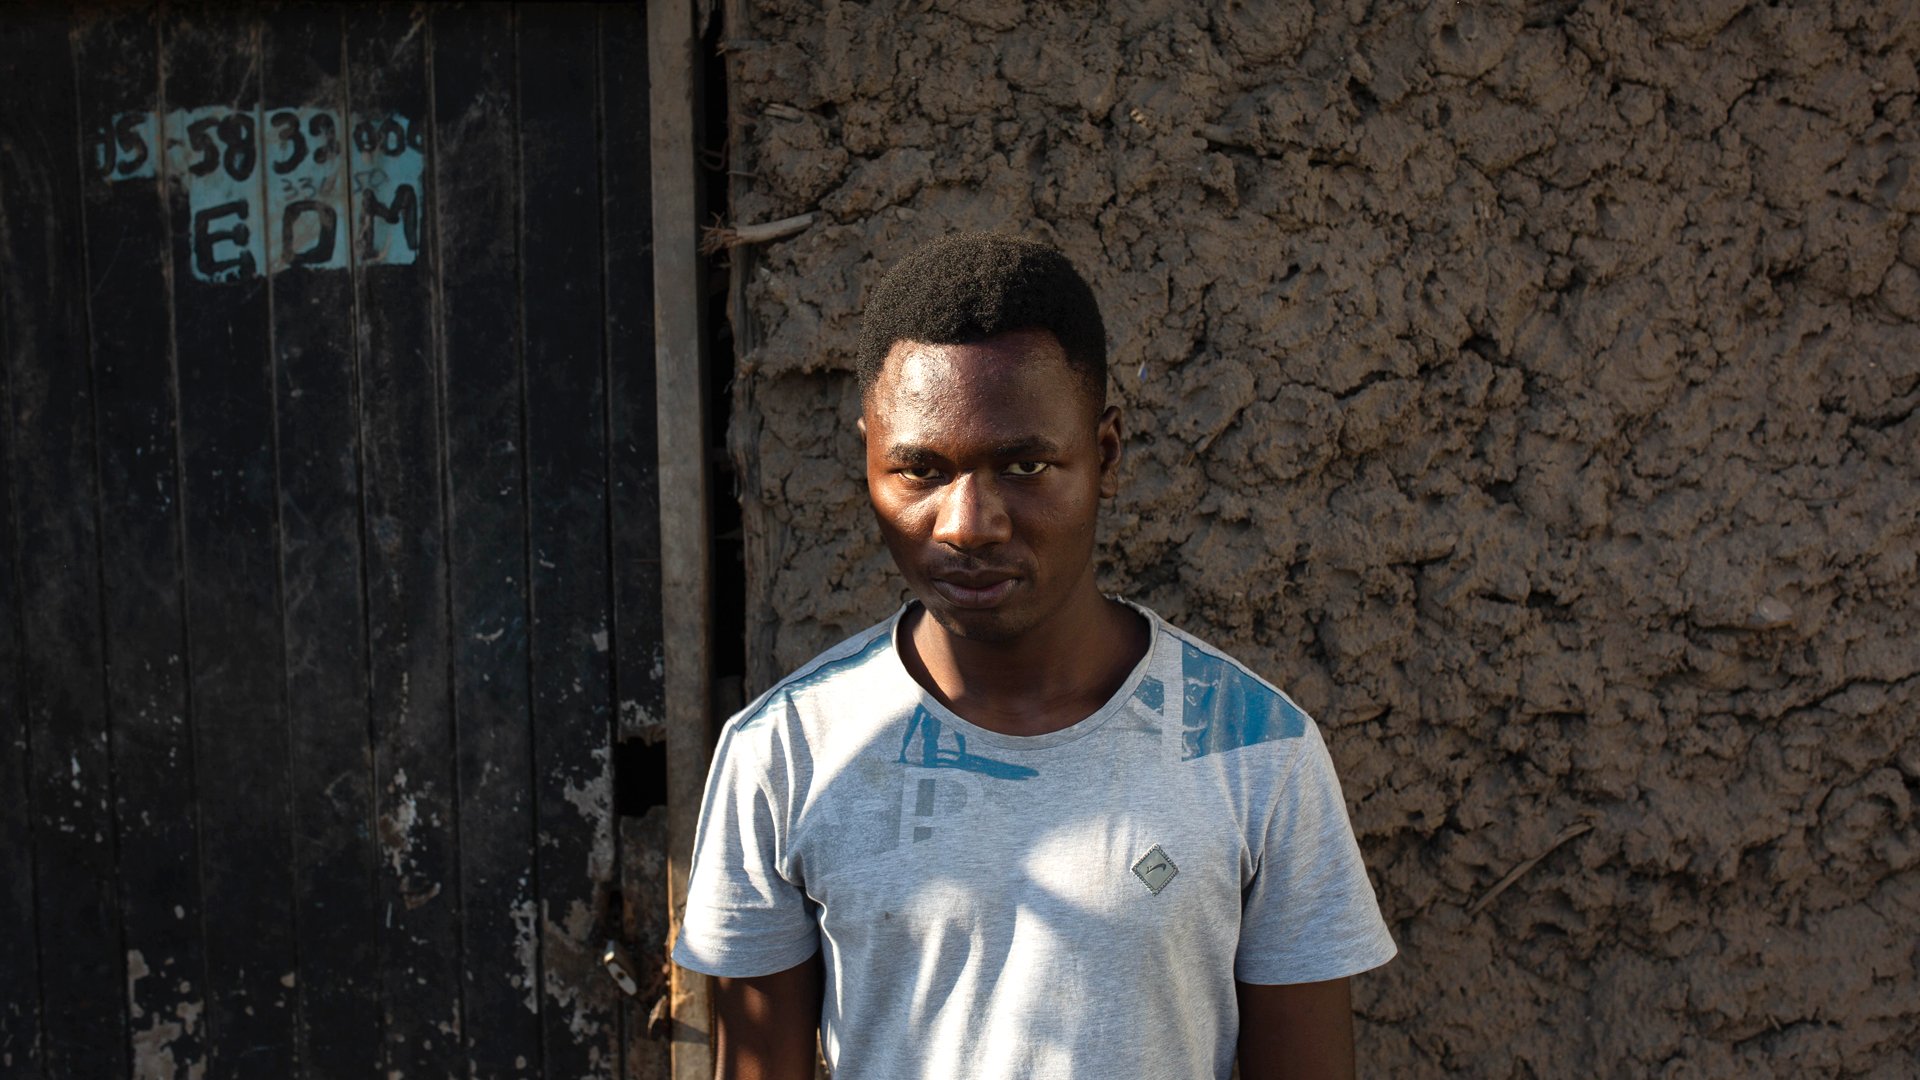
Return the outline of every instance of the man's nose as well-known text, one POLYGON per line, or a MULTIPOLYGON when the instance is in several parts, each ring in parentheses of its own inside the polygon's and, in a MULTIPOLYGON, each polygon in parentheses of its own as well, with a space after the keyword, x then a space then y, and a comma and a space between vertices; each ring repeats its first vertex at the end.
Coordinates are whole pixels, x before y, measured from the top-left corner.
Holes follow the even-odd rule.
POLYGON ((1005 542, 1011 538, 1011 521, 994 481, 974 473, 963 473, 948 485, 942 496, 933 534, 934 541, 961 550, 974 550, 1005 542))

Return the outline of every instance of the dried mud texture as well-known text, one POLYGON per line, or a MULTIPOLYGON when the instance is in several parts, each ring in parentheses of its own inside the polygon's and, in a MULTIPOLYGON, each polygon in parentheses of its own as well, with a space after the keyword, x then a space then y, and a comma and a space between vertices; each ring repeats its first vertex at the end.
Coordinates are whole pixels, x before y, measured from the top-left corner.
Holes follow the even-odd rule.
POLYGON ((1005 228, 1058 242, 1090 273, 1111 327, 1115 392, 1132 419, 1128 481, 1106 524, 1105 582, 1223 645, 1292 691, 1325 728, 1402 957, 1355 984, 1363 1071, 1369 1075, 1911 1076, 1920 1058, 1920 734, 1920 475, 1920 117, 1915 117, 1920 5, 1880 2, 1244 3, 765 3, 728 32, 739 222, 818 212, 800 236, 737 254, 743 287, 733 435, 749 541, 751 681, 758 686, 892 607, 901 592, 864 506, 850 366, 865 284, 913 245, 956 229, 1005 228))

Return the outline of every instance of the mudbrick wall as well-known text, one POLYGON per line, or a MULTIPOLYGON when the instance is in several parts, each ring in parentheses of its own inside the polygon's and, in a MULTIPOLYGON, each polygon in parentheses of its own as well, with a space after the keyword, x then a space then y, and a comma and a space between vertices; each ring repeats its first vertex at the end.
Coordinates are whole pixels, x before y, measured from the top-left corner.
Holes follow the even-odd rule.
POLYGON ((864 289, 912 245, 957 229, 1005 229, 1058 243, 1089 273, 1109 320, 1114 394, 1132 421, 1125 489, 1105 520, 1104 582, 1242 656, 1317 716, 1341 770, 1354 822, 1403 955, 1355 984, 1362 1066, 1371 1075, 1910 1075, 1920 1057, 1920 733, 1920 426, 1919 7, 1905 0, 1473 3, 852 3, 756 1, 726 29, 737 224, 814 214, 797 236, 737 250, 734 446, 748 548, 750 692, 896 605, 902 589, 866 515, 850 370, 864 289))

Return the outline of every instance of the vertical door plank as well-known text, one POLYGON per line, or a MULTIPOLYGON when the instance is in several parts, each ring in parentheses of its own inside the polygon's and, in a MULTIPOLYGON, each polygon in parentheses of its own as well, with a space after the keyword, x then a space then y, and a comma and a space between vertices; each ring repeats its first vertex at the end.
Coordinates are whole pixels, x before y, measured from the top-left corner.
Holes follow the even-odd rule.
POLYGON ((376 1076, 381 1058, 379 959, 380 914, 373 821, 373 777, 367 715, 367 663, 361 583, 359 416, 354 360, 352 275, 343 267, 351 237, 344 203, 351 186, 341 14, 324 7, 286 7, 269 16, 263 31, 263 145, 270 206, 267 238, 275 370, 289 735, 296 948, 300 960, 296 1051, 305 1076, 376 1076))
POLYGON ((600 202, 597 156, 595 19, 591 8, 551 5, 521 9, 518 56, 521 109, 522 257, 526 344, 532 601, 534 747, 540 841, 539 864, 546 1069, 551 1076, 611 1076, 618 1067, 613 984, 597 966, 597 949, 607 933, 605 903, 612 871, 607 486, 600 202))
POLYGON ((424 12, 392 6, 354 9, 347 15, 347 56, 354 197, 351 207, 359 322, 369 647, 378 823, 387 1070, 413 1076, 459 1072, 462 1054, 456 800, 448 676, 448 615, 444 559, 442 429, 431 312, 432 228, 422 170, 430 153, 424 12))
MULTIPOLYGON (((618 739, 657 744, 664 740, 659 547, 659 499, 654 356, 650 119, 645 6, 641 5, 601 7, 602 182, 610 440, 610 511, 614 612, 614 682, 618 739)), ((668 899, 665 874, 666 816, 664 791, 620 791, 616 803, 633 802, 618 815, 622 925, 619 929, 633 957, 642 990, 622 1008, 624 1075, 628 1080, 653 1080, 670 1074, 669 1042, 649 1032, 652 1009, 665 992, 668 899)))
POLYGON ((133 1071, 138 1075, 184 1074, 205 1066, 207 1047, 202 1023, 206 967, 196 807, 196 774, 189 713, 172 363, 167 219, 153 118, 161 111, 157 29, 147 13, 118 13, 81 21, 74 35, 82 130, 88 149, 84 184, 92 349, 99 432, 103 576, 120 882, 133 1071))
POLYGON ((439 242, 440 312, 447 419, 449 561, 454 705, 457 728, 466 1055, 472 1077, 541 1076, 531 731, 529 723, 527 549, 516 238, 515 99, 511 8, 502 5, 435 9, 430 30, 435 122, 430 165, 439 242))
MULTIPOLYGON (((34 1080, 40 1077, 40 989, 34 901, 34 871, 30 806, 23 794, 29 790, 29 750, 22 639, 23 612, 16 548, 19 526, 13 507, 12 394, 8 384, 8 363, 0 363, 0 531, 0 627, 0 791, 7 795, 0 799, 0 1074, 34 1080)), ((4 207, 0 205, 0 258, 12 249, 6 241, 4 207)), ((0 349, 11 345, 0 337, 0 349)))
POLYGON ((45 1073, 54 1076, 108 1075, 126 1072, 124 977, 114 880, 114 848, 99 581, 94 430, 84 314, 85 287, 78 201, 80 150, 67 26, 51 9, 30 9, 0 21, 0 75, 10 97, 0 112, 0 289, 1 362, 7 369, 10 438, 23 658, 18 672, 32 765, 25 794, 33 820, 35 888, 40 955, 58 960, 41 968, 45 1073))
POLYGON ((172 250, 192 722, 197 765, 208 966, 208 1014, 214 1074, 293 1075, 295 969, 287 733, 282 695, 284 650, 279 598, 272 388, 263 244, 269 226, 259 199, 264 188, 260 147, 258 42, 252 20, 224 9, 174 9, 165 17, 162 40, 168 119, 163 129, 170 148, 162 163, 172 212, 172 250))

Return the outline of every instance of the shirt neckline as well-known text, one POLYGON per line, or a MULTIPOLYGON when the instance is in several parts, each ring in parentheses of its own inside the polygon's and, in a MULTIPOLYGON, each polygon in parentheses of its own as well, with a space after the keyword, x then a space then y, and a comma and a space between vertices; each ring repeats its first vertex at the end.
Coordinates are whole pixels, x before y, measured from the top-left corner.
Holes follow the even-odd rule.
POLYGON ((1010 735, 981 727, 960 716, 941 702, 916 680, 905 666, 899 646, 899 631, 906 612, 919 604, 917 599, 909 599, 894 613, 887 626, 890 665, 894 674, 913 694, 918 706, 948 727, 976 742, 1003 752, 1028 752, 1048 749, 1076 741, 1094 732, 1126 708, 1163 648, 1164 626, 1158 615, 1147 607, 1124 597, 1111 596, 1144 617, 1149 625, 1149 647, 1111 697, 1091 714, 1071 725, 1051 732, 1030 736, 1010 735))

